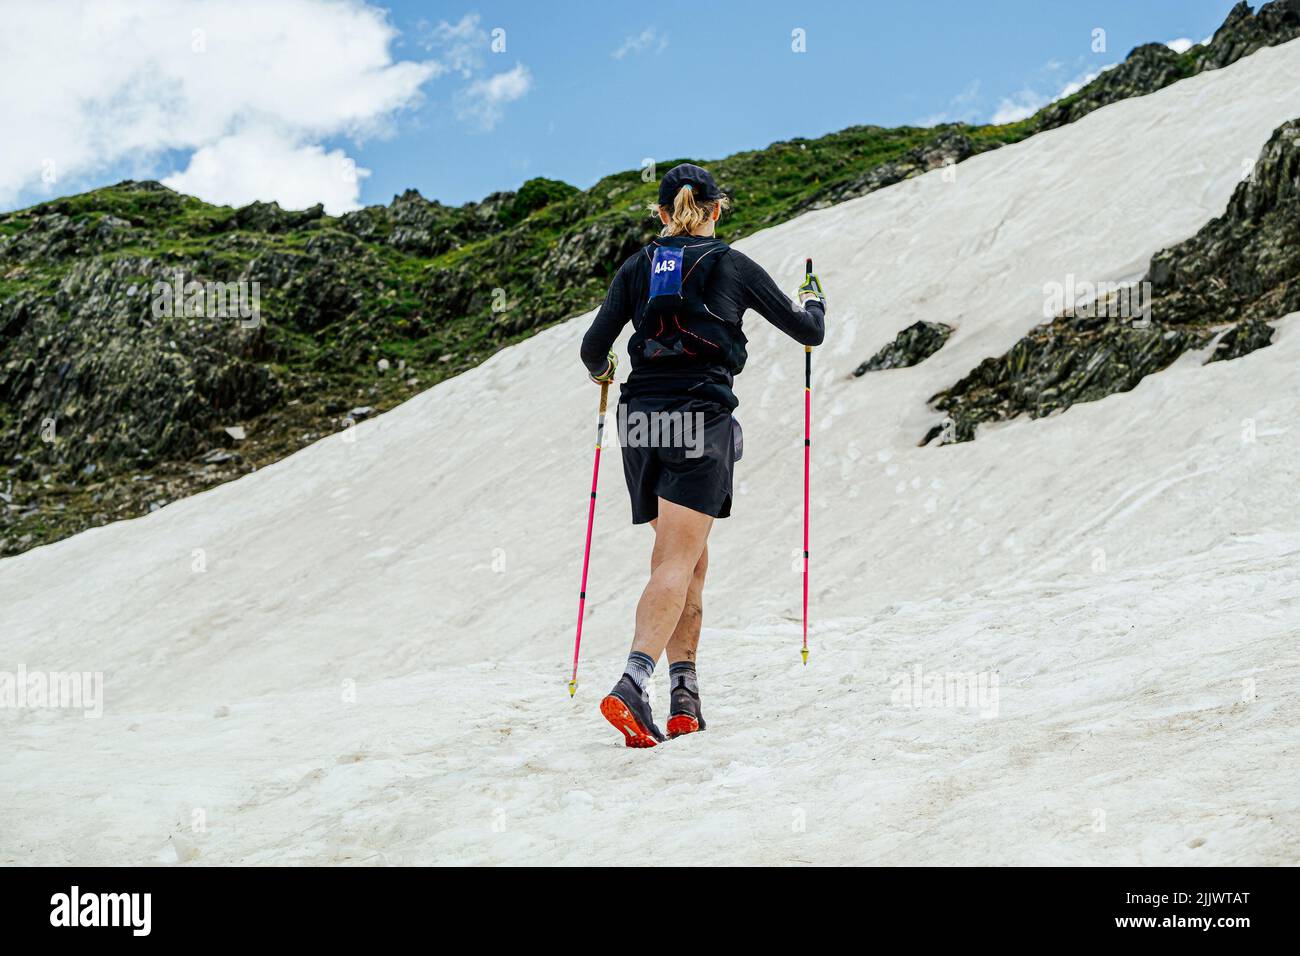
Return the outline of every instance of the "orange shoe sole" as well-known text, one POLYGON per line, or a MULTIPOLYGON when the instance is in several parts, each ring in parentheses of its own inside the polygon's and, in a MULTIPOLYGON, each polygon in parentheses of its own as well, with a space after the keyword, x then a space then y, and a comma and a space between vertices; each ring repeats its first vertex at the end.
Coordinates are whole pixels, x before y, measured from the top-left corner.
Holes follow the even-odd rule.
POLYGON ((690 715, 679 714, 670 716, 667 727, 667 732, 670 739, 683 735, 698 732, 700 728, 698 720, 690 715))
POLYGON ((645 748, 657 746, 659 742, 641 726, 625 703, 615 695, 608 695, 601 701, 600 710, 606 720, 623 734, 625 745, 634 748, 645 748))

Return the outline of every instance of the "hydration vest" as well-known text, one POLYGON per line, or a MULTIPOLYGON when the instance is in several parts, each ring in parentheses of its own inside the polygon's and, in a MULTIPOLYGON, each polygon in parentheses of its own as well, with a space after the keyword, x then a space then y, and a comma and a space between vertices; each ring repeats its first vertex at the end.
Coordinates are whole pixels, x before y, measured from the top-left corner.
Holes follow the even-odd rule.
POLYGON ((738 325, 715 314, 704 300, 710 278, 729 248, 728 244, 713 238, 697 238, 679 244, 657 239, 643 249, 650 270, 649 293, 633 317, 634 332, 629 343, 634 367, 644 366, 664 368, 719 365, 735 373, 744 364, 745 342, 738 325))

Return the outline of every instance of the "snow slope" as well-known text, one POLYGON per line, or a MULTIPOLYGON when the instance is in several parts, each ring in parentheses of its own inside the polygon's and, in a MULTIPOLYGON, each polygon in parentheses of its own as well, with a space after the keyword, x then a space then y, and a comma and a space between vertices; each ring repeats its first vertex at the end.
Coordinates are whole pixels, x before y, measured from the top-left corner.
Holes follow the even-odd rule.
POLYGON ((0 862, 490 863, 713 862, 754 863, 1290 863, 1300 858, 1298 775, 1300 483, 1300 324, 1283 320, 1272 348, 1204 368, 1192 355, 1126 393, 1045 420, 1008 422, 959 447, 916 448, 935 416, 924 400, 1040 322, 1045 281, 1135 277, 1151 255, 1216 216, 1272 129, 1300 113, 1300 42, 1293 42, 959 165, 955 183, 936 172, 772 229, 738 244, 791 287, 811 254, 831 296, 830 335, 814 356, 813 627, 810 666, 798 664, 802 350, 750 315, 751 363, 737 385, 746 440, 734 516, 715 528, 700 665, 708 732, 642 753, 623 749, 595 707, 622 667, 651 534, 631 527, 616 452, 602 475, 579 695, 566 693, 597 396, 576 361, 586 316, 547 331, 384 415, 244 479, 167 507, 0 563, 0 669, 103 671, 106 699, 101 720, 55 711, 0 709, 0 862), (948 345, 921 366, 849 380, 847 371, 919 317, 957 325, 948 345), (923 675, 997 675, 996 708, 910 707, 897 694, 918 665, 923 675))

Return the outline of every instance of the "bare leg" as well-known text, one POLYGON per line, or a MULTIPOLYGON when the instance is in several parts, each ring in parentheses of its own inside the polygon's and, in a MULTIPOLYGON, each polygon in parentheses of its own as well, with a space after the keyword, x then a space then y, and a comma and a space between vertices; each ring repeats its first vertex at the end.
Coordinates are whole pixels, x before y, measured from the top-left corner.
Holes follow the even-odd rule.
MULTIPOLYGON (((644 653, 655 662, 660 658, 679 625, 698 566, 705 554, 707 538, 714 519, 709 516, 661 499, 659 503, 659 516, 655 522, 656 538, 651 561, 651 576, 639 602, 636 614, 636 627, 632 650, 644 653)), ((698 642, 698 622, 694 639, 698 642)))
MULTIPOLYGON (((695 662, 702 623, 702 593, 708 565, 707 543, 695 568, 682 613, 667 645, 667 654, 670 665, 682 661, 695 662)), ((657 518, 650 522, 651 527, 657 531, 657 518)))
POLYGON ((708 563, 707 543, 696 565, 688 590, 683 610, 667 646, 667 654, 670 665, 681 661, 695 662, 702 624, 702 595, 708 563))

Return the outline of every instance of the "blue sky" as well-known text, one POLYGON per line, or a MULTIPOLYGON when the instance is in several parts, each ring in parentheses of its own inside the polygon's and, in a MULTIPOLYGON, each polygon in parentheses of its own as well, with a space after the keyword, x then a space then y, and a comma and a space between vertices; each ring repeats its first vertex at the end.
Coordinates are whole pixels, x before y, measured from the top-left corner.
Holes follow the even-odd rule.
MULTIPOLYGON (((492 58, 528 66, 533 84, 490 133, 470 131, 450 117, 446 88, 431 85, 426 102, 398 142, 369 144, 357 157, 375 171, 363 191, 370 201, 384 201, 409 184, 443 201, 462 202, 541 174, 585 186, 611 171, 635 167, 647 156, 714 158, 796 136, 814 136, 857 124, 899 125, 947 118, 986 123, 1006 98, 1015 101, 1026 92, 1053 98, 1068 82, 1121 59, 1138 43, 1206 38, 1232 7, 1232 0, 1096 0, 1069 3, 1038 0, 807 3, 668 1, 653 4, 600 3, 598 15, 577 12, 596 5, 564 3, 482 3, 473 7, 483 25, 505 27, 508 51, 492 58), (807 30, 807 53, 792 53, 790 32, 797 26, 807 30), (650 30, 642 49, 615 58, 612 53, 650 30), (1107 53, 1092 52, 1092 29, 1106 29, 1107 53)), ((405 32, 446 4, 392 3, 391 18, 405 32)))
POLYGON ((1014 117, 1042 104, 1142 43, 1205 39, 1223 21, 1232 0, 1094 0, 1072 3, 1031 0, 805 3, 663 0, 653 4, 599 2, 364 3, 359 0, 228 0, 217 7, 203 0, 107 0, 93 31, 76 5, 53 0, 25 5, 0 41, 0 119, 23 145, 0 162, 0 209, 125 179, 153 177, 216 202, 276 199, 291 207, 324 200, 331 211, 387 201, 409 186, 448 204, 476 199, 539 175, 587 186, 608 172, 637 167, 645 157, 711 159, 795 136, 814 136, 856 124, 896 125, 1014 117), (794 29, 806 31, 806 52, 792 52, 794 29), (1105 51, 1093 51, 1095 28, 1105 29, 1105 51))

